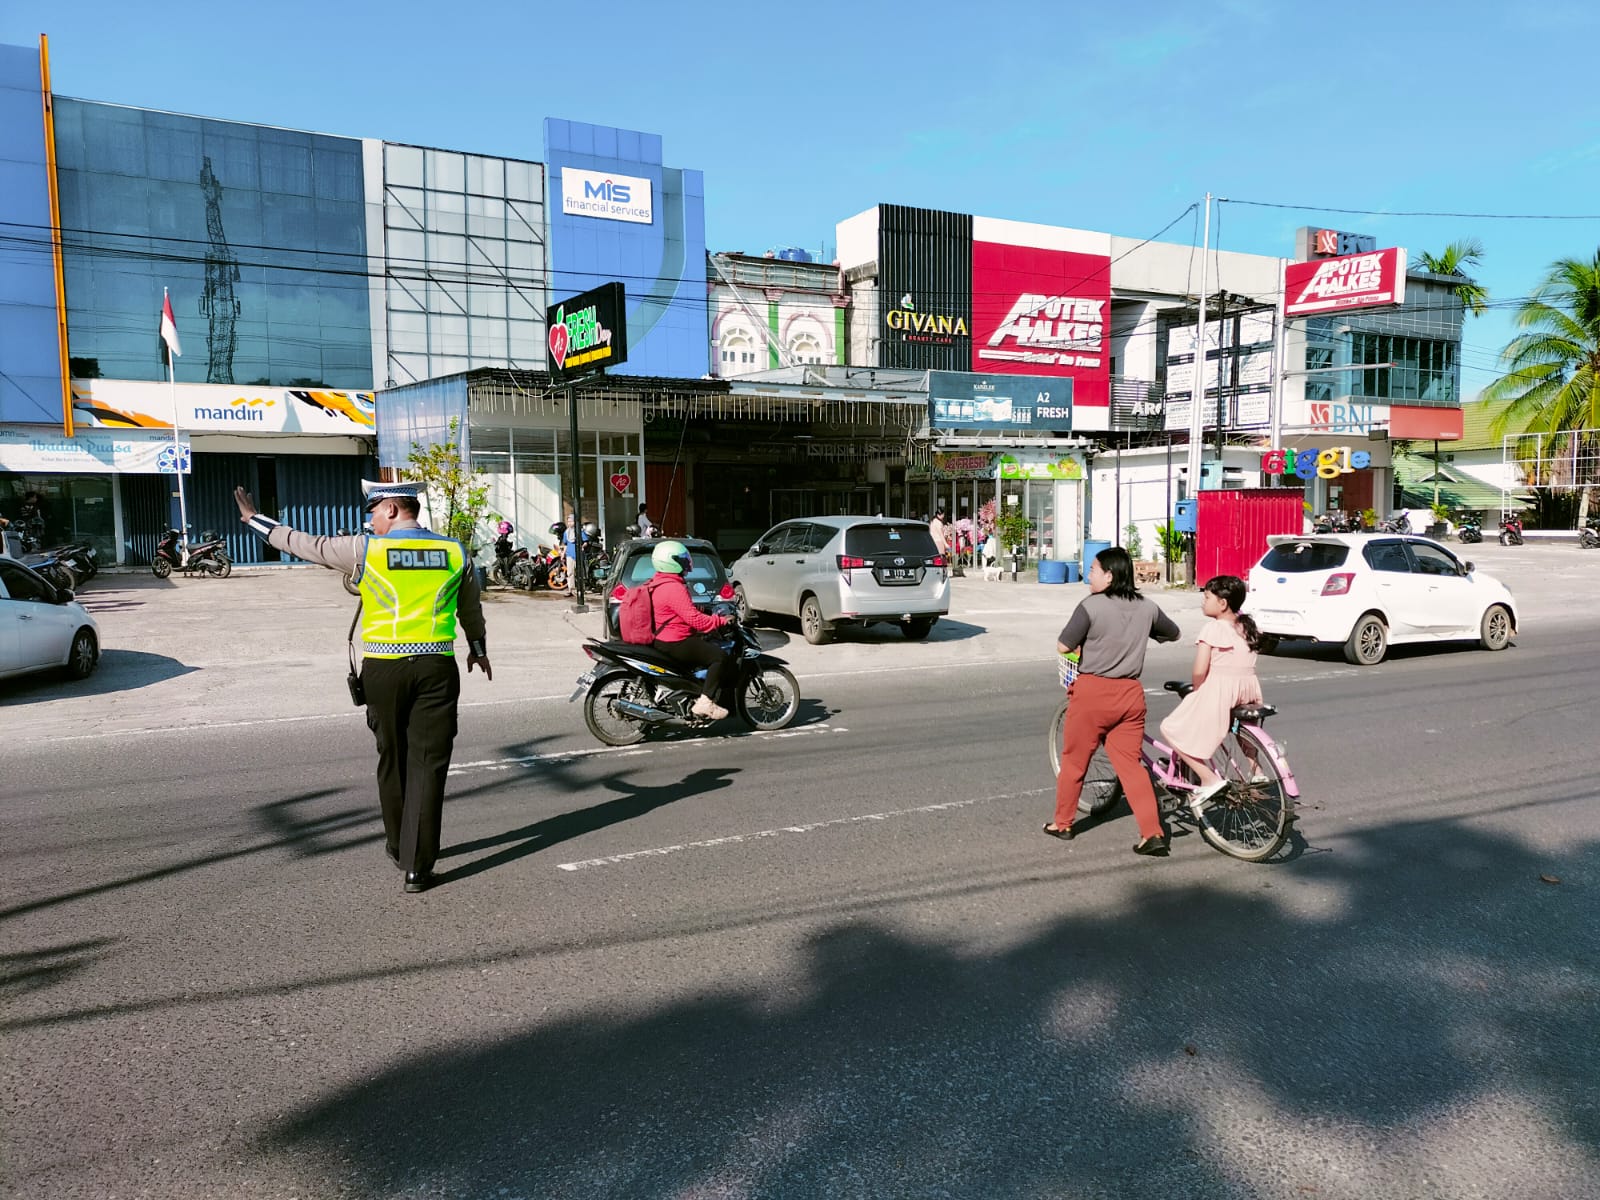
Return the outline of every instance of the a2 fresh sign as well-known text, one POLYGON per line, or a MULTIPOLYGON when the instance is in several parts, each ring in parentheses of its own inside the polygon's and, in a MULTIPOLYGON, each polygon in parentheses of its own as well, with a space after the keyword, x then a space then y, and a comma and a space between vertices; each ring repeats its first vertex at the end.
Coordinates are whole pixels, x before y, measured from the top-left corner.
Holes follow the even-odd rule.
POLYGON ((548 345, 547 366, 551 377, 572 377, 627 361, 625 298, 623 284, 612 282, 583 293, 547 310, 548 345))

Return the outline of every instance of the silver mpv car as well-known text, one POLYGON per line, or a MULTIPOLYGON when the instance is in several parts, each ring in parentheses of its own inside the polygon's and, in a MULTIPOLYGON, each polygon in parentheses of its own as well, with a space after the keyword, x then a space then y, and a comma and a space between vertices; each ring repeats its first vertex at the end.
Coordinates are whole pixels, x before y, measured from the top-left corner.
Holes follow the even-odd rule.
POLYGON ((939 617, 948 614, 950 589, 947 559, 937 551, 926 523, 879 517, 833 516, 791 520, 774 527, 729 567, 741 616, 747 620, 765 614, 798 617, 806 640, 814 645, 827 642, 836 626, 849 624, 897 623, 908 640, 925 639, 939 617))

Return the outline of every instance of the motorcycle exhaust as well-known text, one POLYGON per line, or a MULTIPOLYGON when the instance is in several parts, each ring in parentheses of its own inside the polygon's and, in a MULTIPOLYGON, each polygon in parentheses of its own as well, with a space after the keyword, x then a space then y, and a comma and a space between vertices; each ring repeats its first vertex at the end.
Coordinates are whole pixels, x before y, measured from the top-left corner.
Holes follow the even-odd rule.
POLYGON ((661 723, 673 720, 672 714, 655 707, 630 700, 618 699, 612 703, 615 710, 627 716, 656 723, 661 723))

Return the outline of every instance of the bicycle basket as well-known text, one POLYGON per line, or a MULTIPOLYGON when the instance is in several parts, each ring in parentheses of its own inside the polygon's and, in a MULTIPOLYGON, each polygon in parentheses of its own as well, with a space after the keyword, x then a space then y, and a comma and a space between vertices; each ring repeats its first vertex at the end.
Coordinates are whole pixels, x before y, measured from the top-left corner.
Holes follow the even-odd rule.
POLYGON ((1079 656, 1076 652, 1058 653, 1058 674, 1062 688, 1069 687, 1079 672, 1079 656))

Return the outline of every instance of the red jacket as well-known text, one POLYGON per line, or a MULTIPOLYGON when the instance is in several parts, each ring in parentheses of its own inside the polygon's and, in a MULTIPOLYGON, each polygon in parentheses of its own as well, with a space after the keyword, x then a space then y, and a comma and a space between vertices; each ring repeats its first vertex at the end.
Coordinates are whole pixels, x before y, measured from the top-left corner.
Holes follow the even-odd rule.
POLYGON ((704 613, 695 608, 681 575, 659 571, 645 585, 650 589, 653 621, 657 641, 669 643, 683 641, 696 632, 706 633, 721 628, 724 623, 723 618, 704 613))

